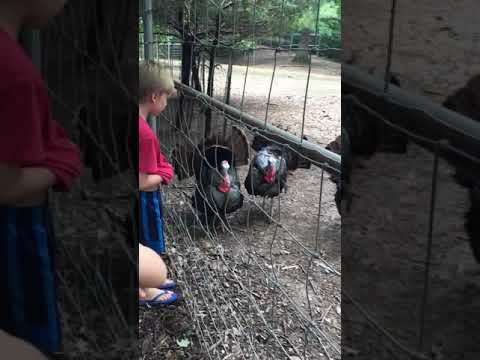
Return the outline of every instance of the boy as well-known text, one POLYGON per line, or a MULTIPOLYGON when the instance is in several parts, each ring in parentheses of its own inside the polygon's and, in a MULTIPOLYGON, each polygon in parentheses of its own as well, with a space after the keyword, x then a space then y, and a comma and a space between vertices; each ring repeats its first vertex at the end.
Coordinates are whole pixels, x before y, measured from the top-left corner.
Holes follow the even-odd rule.
MULTIPOLYGON (((139 168, 140 224, 140 242, 154 251, 159 255, 165 252, 161 196, 159 190, 160 185, 170 183, 173 177, 173 169, 160 151, 159 140, 146 122, 148 116, 158 116, 166 107, 168 97, 174 93, 174 83, 162 66, 152 61, 139 63, 139 168)), ((140 289, 141 303, 153 305, 168 304, 176 299, 175 293, 166 290, 175 287, 174 281, 166 280, 159 289, 140 289)))
POLYGON ((60 351, 60 336, 56 297, 54 254, 55 246, 47 200, 50 187, 59 191, 68 191, 74 178, 80 173, 80 158, 78 148, 67 139, 61 127, 52 119, 47 91, 43 83, 41 75, 15 40, 23 27, 41 28, 63 7, 64 1, 56 0, 0 0, 0 120, 1 124, 0 139, 0 257, 0 282, 4 290, 0 298, 0 328, 11 335, 28 341, 48 355, 60 351))

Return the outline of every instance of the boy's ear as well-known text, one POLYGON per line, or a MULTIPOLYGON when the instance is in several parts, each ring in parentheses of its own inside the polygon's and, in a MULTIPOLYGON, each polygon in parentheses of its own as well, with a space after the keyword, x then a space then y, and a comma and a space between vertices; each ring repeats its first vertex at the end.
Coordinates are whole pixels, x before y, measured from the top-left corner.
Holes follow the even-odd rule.
POLYGON ((151 97, 151 99, 152 103, 156 103, 158 98, 157 99, 157 95, 156 94, 152 94, 151 97))

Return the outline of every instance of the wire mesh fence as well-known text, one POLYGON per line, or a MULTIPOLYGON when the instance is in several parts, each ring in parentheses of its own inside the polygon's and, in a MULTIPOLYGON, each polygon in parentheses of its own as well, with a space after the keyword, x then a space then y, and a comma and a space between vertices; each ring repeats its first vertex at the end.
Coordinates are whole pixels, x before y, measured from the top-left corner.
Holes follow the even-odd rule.
MULTIPOLYGON (((177 60, 162 52, 158 60, 167 66, 176 82, 177 96, 157 121, 156 129, 164 152, 175 167, 176 181, 162 191, 170 266, 180 284, 203 358, 214 359, 301 359, 340 359, 340 223, 334 200, 335 184, 329 180, 330 173, 338 176, 341 158, 316 144, 329 141, 333 135, 305 125, 305 119, 319 115, 308 107, 308 100, 319 80, 312 75, 312 68, 318 69, 315 36, 310 37, 306 46, 295 53, 306 53, 307 61, 299 66, 291 61, 296 56, 289 47, 255 42, 253 48, 242 48, 231 34, 248 24, 232 20, 243 14, 240 3, 192 1, 168 8, 168 2, 154 3, 157 7, 143 9, 143 31, 166 34, 182 39, 182 58, 177 60), (295 97, 295 105, 281 117, 275 112, 276 89, 286 89, 281 66, 299 67, 301 83, 286 92, 293 96, 300 87, 302 94, 295 97), (259 165, 263 154, 279 162, 272 182, 265 181, 267 168, 259 165), (230 185, 226 195, 219 190, 228 176, 230 185), (256 95, 255 90, 260 87, 266 91, 260 96, 256 95), (152 17, 150 30, 147 25, 149 13, 152 17)), ((255 29, 265 31, 253 18, 241 37, 256 38, 255 29)), ((270 3, 249 4, 256 13, 270 8, 270 3)), ((339 79, 337 75, 332 97, 337 97, 335 106, 339 108, 339 79)), ((337 118, 333 131, 338 133, 340 125, 337 118)), ((281 16, 283 10, 278 2, 277 17, 281 16)), ((154 49, 149 58, 157 60, 154 49)), ((148 47, 149 41, 140 41, 141 45, 148 47)), ((153 39, 152 34, 147 34, 144 39, 153 39)))
MULTIPOLYGON (((446 342, 442 327, 434 325, 442 323, 443 312, 452 311, 452 303, 437 309, 440 297, 437 293, 452 285, 452 277, 448 278, 449 286, 440 280, 439 267, 448 263, 442 260, 445 244, 442 250, 439 241, 444 236, 439 229, 452 232, 451 228, 442 227, 442 220, 438 214, 442 210, 439 202, 445 203, 445 183, 451 176, 469 192, 468 208, 461 221, 465 221, 464 231, 478 263, 478 245, 473 224, 479 219, 478 209, 478 197, 474 195, 478 188, 480 133, 479 119, 459 116, 473 114, 467 102, 461 100, 461 91, 452 96, 460 98, 444 103, 452 112, 417 96, 413 98, 392 84, 391 68, 395 60, 394 50, 396 37, 394 30, 398 11, 396 1, 392 0, 389 21, 389 39, 386 51, 384 82, 376 81, 348 66, 342 71, 342 128, 347 129, 345 137, 342 130, 342 142, 350 146, 342 151, 350 164, 353 157, 372 154, 379 149, 396 152, 410 162, 408 169, 411 173, 428 175, 428 180, 421 181, 428 189, 415 194, 417 204, 425 202, 425 208, 417 206, 417 218, 425 220, 425 234, 416 238, 414 231, 410 234, 408 247, 416 250, 410 253, 406 251, 407 245, 394 250, 419 262, 419 267, 408 266, 400 259, 397 263, 388 265, 381 258, 377 266, 387 272, 392 269, 397 272, 395 278, 407 279, 408 284, 388 284, 388 276, 378 277, 391 296, 385 303, 394 304, 395 293, 402 298, 413 298, 408 309, 397 309, 388 315, 370 307, 368 303, 360 303, 346 291, 342 291, 346 321, 367 320, 367 324, 347 326, 349 333, 344 332, 346 348, 351 344, 367 346, 365 340, 351 341, 357 331, 374 343, 376 347, 370 353, 382 358, 432 359, 442 355, 442 350, 435 346, 440 342, 446 342), (423 162, 423 166, 413 166, 414 161, 407 152, 407 144, 416 144, 427 150, 425 154, 421 151, 415 161, 423 162), (403 319, 395 318, 398 314, 403 314, 403 319)), ((472 347, 464 342, 461 348, 449 349, 448 358, 465 356, 472 347)), ((345 258, 350 260, 358 259, 351 254, 355 246, 351 244, 343 249, 345 258)), ((396 181, 407 183, 408 174, 402 174, 396 181)), ((353 286, 349 279, 345 290, 353 286)), ((378 291, 375 296, 381 297, 383 291, 378 291)), ((410 187, 412 192, 420 190, 416 187, 410 187)), ((396 162, 403 161, 397 156, 396 162)), ((451 203, 456 207, 463 205, 451 203)), ((353 294, 362 294, 359 290, 353 294)))
POLYGON ((57 232, 59 301, 62 328, 63 350, 71 359, 89 359, 102 358, 131 359, 137 356, 137 316, 136 289, 135 236, 128 224, 135 224, 136 214, 129 208, 137 193, 135 172, 127 170, 137 168, 136 137, 137 107, 135 99, 136 87, 138 17, 137 8, 132 1, 121 2, 70 1, 48 29, 40 33, 36 40, 38 56, 35 60, 44 77, 51 103, 54 118, 61 123, 72 140, 80 145, 84 166, 81 178, 69 194, 53 194, 51 201, 55 216, 55 227, 57 232))

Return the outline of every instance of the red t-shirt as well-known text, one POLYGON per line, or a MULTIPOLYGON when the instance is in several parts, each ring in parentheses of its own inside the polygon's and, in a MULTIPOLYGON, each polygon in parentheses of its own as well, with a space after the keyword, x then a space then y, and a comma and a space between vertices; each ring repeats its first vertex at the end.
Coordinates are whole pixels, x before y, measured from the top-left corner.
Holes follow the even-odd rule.
POLYGON ((164 184, 170 183, 174 175, 173 168, 160 151, 160 145, 158 139, 145 120, 141 117, 139 117, 139 172, 149 174, 161 175, 164 184))
POLYGON ((0 137, 0 162, 16 164, 21 167, 35 166, 48 168, 55 174, 57 182, 54 188, 59 191, 68 191, 74 178, 80 174, 80 155, 77 146, 69 141, 60 125, 52 119, 48 95, 40 73, 17 42, 6 32, 0 31, 0 122, 1 126, 0 137))

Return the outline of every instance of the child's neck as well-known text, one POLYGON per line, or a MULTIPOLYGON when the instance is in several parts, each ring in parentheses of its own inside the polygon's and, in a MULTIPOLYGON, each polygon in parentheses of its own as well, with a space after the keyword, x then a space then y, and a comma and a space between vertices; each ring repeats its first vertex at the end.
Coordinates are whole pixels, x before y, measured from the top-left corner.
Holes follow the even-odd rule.
POLYGON ((150 114, 150 113, 147 107, 142 105, 139 105, 139 116, 146 120, 150 114))
POLYGON ((17 8, 12 7, 11 2, 3 3, 0 2, 0 29, 6 32, 13 38, 17 39, 19 33, 21 29, 22 19, 20 12, 17 8))

